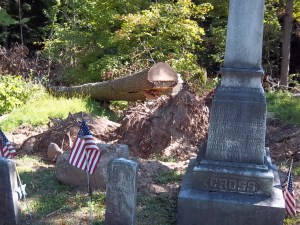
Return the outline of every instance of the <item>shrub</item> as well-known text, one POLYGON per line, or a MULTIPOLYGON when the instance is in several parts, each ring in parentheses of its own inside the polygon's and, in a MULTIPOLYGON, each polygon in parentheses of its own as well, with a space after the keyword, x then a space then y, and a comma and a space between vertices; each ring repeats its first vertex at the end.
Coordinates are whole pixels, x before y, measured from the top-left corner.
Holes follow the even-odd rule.
POLYGON ((37 89, 37 85, 34 85, 30 83, 26 83, 20 76, 13 76, 7 75, 5 76, 0 76, 0 115, 2 115, 9 112, 15 108, 24 104, 32 95, 37 89))

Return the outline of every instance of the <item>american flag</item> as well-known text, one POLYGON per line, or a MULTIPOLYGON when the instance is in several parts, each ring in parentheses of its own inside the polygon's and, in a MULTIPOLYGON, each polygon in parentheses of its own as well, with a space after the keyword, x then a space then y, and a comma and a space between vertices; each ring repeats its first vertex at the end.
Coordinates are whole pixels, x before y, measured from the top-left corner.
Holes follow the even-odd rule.
POLYGON ((282 186, 283 194, 285 202, 286 210, 287 214, 292 217, 296 215, 296 204, 294 192, 293 183, 293 177, 292 168, 291 166, 286 177, 284 181, 282 186))
POLYGON ((0 132, 0 157, 11 159, 12 158, 16 155, 16 151, 12 144, 9 142, 5 135, 2 131, 1 129, 0 132))
POLYGON ((88 172, 89 174, 93 174, 96 169, 98 164, 100 160, 101 154, 99 149, 95 143, 94 139, 85 121, 83 120, 79 131, 78 134, 77 138, 72 147, 69 159, 69 163, 74 166, 78 168, 88 172))

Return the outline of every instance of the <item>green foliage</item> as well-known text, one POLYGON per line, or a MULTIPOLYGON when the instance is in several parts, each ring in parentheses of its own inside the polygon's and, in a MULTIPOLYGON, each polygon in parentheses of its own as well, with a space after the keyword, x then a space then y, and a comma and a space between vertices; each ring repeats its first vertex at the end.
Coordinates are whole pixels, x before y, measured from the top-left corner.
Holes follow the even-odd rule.
POLYGON ((117 117, 108 110, 99 106, 99 103, 89 98, 80 98, 80 95, 76 98, 56 98, 50 95, 40 86, 31 84, 30 82, 26 83, 20 77, 4 76, 0 76, 0 105, 1 112, 7 113, 10 112, 5 118, 0 121, 1 128, 5 131, 9 131, 23 124, 37 126, 47 124, 50 120, 50 118, 60 118, 62 119, 67 117, 69 113, 84 112, 90 113, 101 116, 105 116, 112 120, 117 120, 117 117), (59 107, 52 107, 57 106, 59 107))
POLYGON ((295 124, 300 124, 300 99, 298 98, 293 98, 291 94, 292 93, 279 91, 277 92, 269 92, 267 95, 268 111, 275 113, 275 117, 284 121, 295 124))
POLYGON ((21 77, 17 76, 12 76, 6 75, 8 76, 0 76, 0 115, 2 115, 9 112, 17 107, 21 106, 38 90, 37 86, 30 83, 28 83, 22 80, 21 77))
POLYGON ((84 83, 104 80, 102 76, 106 71, 116 67, 119 63, 119 59, 115 47, 111 43, 113 32, 121 25, 117 18, 119 15, 136 12, 148 6, 150 2, 137 0, 121 1, 99 0, 77 0, 75 1, 61 0, 56 2, 55 6, 46 12, 47 16, 51 19, 52 24, 49 28, 53 34, 49 40, 46 40, 44 53, 48 56, 50 56, 53 61, 63 65, 66 70, 65 76, 62 78, 69 83, 84 83))
POLYGON ((198 64, 198 60, 196 53, 201 50, 201 44, 204 33, 204 29, 198 26, 197 22, 193 18, 204 20, 204 17, 212 8, 210 4, 205 4, 197 5, 189 1, 180 0, 175 3, 155 4, 151 5, 149 9, 141 11, 135 14, 129 14, 119 17, 122 21, 121 28, 115 33, 114 40, 117 43, 119 52, 123 52, 129 54, 135 52, 136 56, 132 59, 131 64, 138 60, 149 61, 164 61, 170 64, 177 72, 182 74, 184 79, 187 80, 192 76, 205 80, 205 72, 198 64))
POLYGON ((45 42, 45 53, 50 55, 53 60, 65 66, 64 80, 70 83, 81 83, 92 82, 110 79, 131 73, 149 66, 155 61, 165 61, 169 63, 187 79, 192 76, 205 80, 206 73, 198 64, 197 52, 201 51, 201 43, 204 31, 196 22, 201 21, 211 8, 210 4, 197 5, 189 1, 180 0, 175 3, 171 1, 158 1, 154 3, 134 0, 128 1, 118 1, 112 2, 107 0, 81 1, 72 1, 74 2, 59 1, 48 15, 54 21, 50 28, 54 31, 52 39, 45 42))
POLYGON ((294 1, 294 7, 293 14, 293 18, 295 18, 295 19, 299 24, 300 22, 300 1, 294 1))
POLYGON ((300 216, 296 215, 298 216, 294 217, 285 218, 284 223, 284 225, 296 225, 300 223, 300 216))
POLYGON ((0 7, 0 26, 7 26, 12 25, 17 23, 17 21, 10 16, 4 9, 0 7))
POLYGON ((115 119, 113 114, 107 110, 99 107, 96 102, 88 99, 74 98, 67 99, 65 98, 55 98, 47 94, 44 97, 29 101, 23 106, 12 111, 4 120, 0 122, 0 126, 5 130, 12 130, 17 127, 23 124, 35 126, 43 125, 49 123, 50 118, 58 118, 63 119, 67 117, 69 113, 84 112, 91 113, 102 116, 106 116, 111 119, 115 119), (56 105, 58 107, 52 107, 56 105))
POLYGON ((275 77, 279 77, 280 47, 280 40, 282 35, 282 31, 281 26, 279 22, 278 15, 279 10, 280 12, 280 6, 278 0, 267 0, 265 3, 264 26, 264 31, 263 54, 263 66, 266 74, 271 75, 275 77))

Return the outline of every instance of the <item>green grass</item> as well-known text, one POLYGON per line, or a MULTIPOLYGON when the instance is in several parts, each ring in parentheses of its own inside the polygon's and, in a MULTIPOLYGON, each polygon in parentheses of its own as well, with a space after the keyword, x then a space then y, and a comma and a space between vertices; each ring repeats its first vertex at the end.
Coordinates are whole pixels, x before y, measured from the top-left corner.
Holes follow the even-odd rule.
MULTIPOLYGON (((34 225, 41 224, 59 224, 62 222, 68 224, 78 224, 83 216, 86 221, 89 209, 87 192, 77 190, 73 187, 61 183, 56 179, 55 166, 50 164, 46 164, 37 157, 26 156, 17 159, 17 168, 23 184, 26 184, 27 199, 29 210, 33 218, 31 221, 28 217, 28 210, 23 199, 21 203, 22 213, 22 224, 26 222, 34 225), (67 215, 71 213, 79 216, 72 218, 67 215)), ((93 192, 93 200, 92 204, 94 224, 101 224, 104 218, 105 202, 105 193, 101 192, 93 192)))
POLYGON ((292 93, 286 92, 278 91, 276 92, 271 92, 267 93, 267 103, 268 111, 274 113, 276 118, 289 123, 296 124, 300 124, 300 98, 293 98, 291 94, 292 93))
POLYGON ((155 177, 154 176, 154 181, 158 184, 166 184, 174 182, 177 182, 181 180, 183 175, 178 172, 175 170, 167 170, 169 171, 160 172, 162 173, 157 173, 155 177))
POLYGON ((299 225, 300 223, 300 215, 295 216, 297 217, 290 218, 286 218, 284 221, 284 225, 299 225))
POLYGON ((137 201, 137 224, 140 225, 153 225, 151 224, 160 225, 175 225, 176 223, 176 200, 174 199, 170 199, 166 197, 162 196, 138 196, 137 201))
POLYGON ((27 125, 38 126, 46 124, 50 121, 50 118, 58 118, 63 119, 67 117, 69 113, 76 113, 81 111, 94 114, 94 115, 105 116, 112 120, 116 119, 113 113, 105 108, 101 108, 96 102, 88 98, 56 98, 46 94, 40 98, 29 101, 23 106, 19 108, 15 109, 10 113, 0 123, 1 128, 5 131, 10 131, 17 127, 21 125, 27 125))
MULTIPOLYGON (((87 192, 82 188, 78 189, 74 187, 60 183, 56 178, 55 170, 55 166, 51 164, 47 164, 37 157, 31 156, 24 156, 16 159, 18 172, 24 185, 26 183, 27 201, 33 219, 29 219, 24 200, 21 201, 21 206, 22 214, 21 225, 25 224, 38 225, 59 225, 64 224, 68 225, 73 224, 88 224, 89 218, 89 209, 87 192)), ((164 196, 138 195, 137 200, 137 225, 150 225, 154 224, 161 225, 176 225, 176 199, 164 196)), ((92 201, 93 221, 93 225, 104 225, 105 209, 105 192, 93 191, 92 201)))

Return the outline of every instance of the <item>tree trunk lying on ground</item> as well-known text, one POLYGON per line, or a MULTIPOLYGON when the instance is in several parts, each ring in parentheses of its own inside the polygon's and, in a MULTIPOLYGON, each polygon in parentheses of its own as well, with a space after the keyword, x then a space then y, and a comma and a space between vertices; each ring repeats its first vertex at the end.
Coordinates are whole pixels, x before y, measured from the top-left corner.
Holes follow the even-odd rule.
POLYGON ((178 75, 168 64, 160 62, 155 65, 149 69, 144 70, 140 72, 118 79, 109 81, 93 83, 89 83, 77 86, 67 87, 51 87, 50 90, 57 96, 65 96, 69 97, 78 96, 90 96, 92 99, 108 101, 113 100, 121 100, 130 101, 150 99, 154 99, 158 97, 162 94, 171 93, 173 88, 177 85, 178 81, 178 75))

